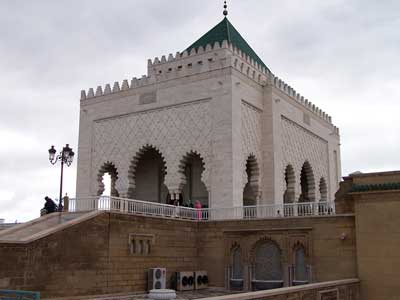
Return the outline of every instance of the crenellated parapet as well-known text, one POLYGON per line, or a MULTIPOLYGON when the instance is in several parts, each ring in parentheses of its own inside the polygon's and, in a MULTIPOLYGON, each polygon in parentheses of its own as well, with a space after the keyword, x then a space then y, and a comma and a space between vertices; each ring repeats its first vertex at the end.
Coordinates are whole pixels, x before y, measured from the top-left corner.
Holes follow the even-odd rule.
POLYGON ((153 60, 148 60, 148 75, 157 77, 157 82, 196 74, 221 69, 228 67, 234 67, 245 75, 261 84, 265 84, 268 78, 272 75, 268 69, 262 66, 233 45, 224 40, 222 43, 217 42, 212 45, 210 44, 191 49, 190 51, 185 50, 181 53, 178 52, 175 56, 171 54, 167 56, 157 57, 153 60))
POLYGON ((176 71, 189 71, 194 69, 196 64, 203 66, 200 71, 206 71, 211 70, 215 67, 234 66, 253 79, 258 78, 258 76, 252 76, 254 72, 258 75, 262 74, 266 77, 272 75, 270 71, 256 62, 238 48, 224 40, 221 44, 218 42, 214 43, 213 45, 209 44, 204 47, 193 48, 189 51, 185 50, 183 53, 178 52, 175 56, 171 54, 162 56, 161 59, 157 57, 153 60, 148 60, 148 71, 149 75, 161 76, 162 74, 169 73, 176 71), (236 56, 235 60, 229 61, 225 64, 221 62, 226 60, 231 57, 236 56), (219 50, 228 50, 225 54, 219 55, 219 50), (220 64, 215 64, 216 62, 220 64))
POLYGON ((165 55, 148 60, 148 75, 144 75, 140 78, 133 77, 130 82, 126 79, 121 82, 116 82, 112 85, 107 83, 104 87, 98 86, 95 91, 92 87, 87 91, 81 90, 81 100, 104 96, 142 87, 152 84, 221 69, 231 67, 250 79, 263 86, 267 85, 271 85, 275 87, 322 120, 333 126, 334 134, 339 134, 339 129, 331 123, 333 118, 298 93, 290 86, 282 80, 277 77, 267 68, 242 51, 242 50, 226 40, 221 43, 217 42, 213 44, 208 44, 204 47, 193 48, 189 51, 177 52, 174 56, 173 54, 165 55))
POLYGON ((339 128, 333 125, 332 121, 332 117, 323 111, 303 96, 296 92, 296 90, 279 78, 278 77, 274 77, 273 82, 273 86, 275 87, 295 101, 300 104, 304 107, 310 112, 312 113, 319 118, 327 122, 331 125, 333 126, 334 133, 338 135, 339 135, 339 128))
POLYGON ((191 75, 220 69, 226 67, 234 67, 245 75, 255 80, 260 83, 265 83, 272 74, 269 70, 257 63, 240 50, 225 40, 221 44, 217 42, 213 45, 209 44, 205 47, 200 47, 189 51, 177 52, 174 56, 173 54, 165 55, 160 58, 157 57, 152 60, 148 59, 148 76, 144 75, 140 78, 134 77, 129 84, 128 80, 124 80, 122 83, 116 82, 113 85, 107 84, 103 87, 99 86, 95 89, 91 88, 87 91, 81 90, 81 100, 84 100, 111 94, 152 84, 191 75))
POLYGON ((154 83, 149 76, 143 75, 142 78, 138 78, 134 77, 130 82, 126 79, 121 82, 114 82, 111 88, 111 84, 106 84, 103 90, 103 86, 98 86, 94 92, 94 88, 90 88, 87 92, 84 90, 81 91, 81 101, 92 98, 99 97, 111 94, 119 93, 120 92, 139 87, 148 85, 154 83))

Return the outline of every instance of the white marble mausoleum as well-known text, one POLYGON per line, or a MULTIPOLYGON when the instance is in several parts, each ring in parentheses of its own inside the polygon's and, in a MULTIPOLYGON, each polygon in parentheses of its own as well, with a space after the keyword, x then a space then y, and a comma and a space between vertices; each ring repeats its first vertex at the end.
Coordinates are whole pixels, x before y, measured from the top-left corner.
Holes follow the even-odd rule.
POLYGON ((104 192, 103 175, 108 172, 111 176, 111 193, 115 196, 162 203, 171 203, 178 198, 181 205, 191 205, 197 200, 205 207, 215 208, 300 202, 315 202, 333 200, 341 175, 339 129, 333 125, 331 117, 302 96, 292 87, 274 74, 248 44, 226 17, 221 22, 185 50, 148 61, 148 73, 142 77, 97 87, 81 93, 78 159, 77 198, 100 195, 104 192))

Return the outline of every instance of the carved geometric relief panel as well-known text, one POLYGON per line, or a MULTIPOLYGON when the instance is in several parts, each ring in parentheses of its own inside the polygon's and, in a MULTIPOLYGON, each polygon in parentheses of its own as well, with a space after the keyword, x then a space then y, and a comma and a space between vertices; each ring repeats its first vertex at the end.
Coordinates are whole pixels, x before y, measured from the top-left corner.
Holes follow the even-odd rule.
MULTIPOLYGON (((250 155, 254 155, 257 162, 258 168, 261 169, 262 167, 261 142, 262 143, 261 137, 262 133, 262 113, 260 110, 244 101, 242 101, 241 111, 242 115, 241 137, 242 139, 242 178, 243 182, 242 183, 244 188, 248 180, 246 170, 246 161, 250 155)), ((257 180, 259 187, 261 182, 261 177, 259 174, 257 180)))
POLYGON ((329 182, 328 149, 328 142, 314 134, 308 130, 300 126, 296 123, 282 116, 281 120, 282 146, 281 150, 283 156, 281 178, 282 186, 286 187, 285 174, 285 167, 291 164, 295 172, 296 184, 296 200, 300 192, 300 175, 303 164, 308 161, 311 166, 313 172, 315 183, 317 200, 320 200, 319 189, 319 184, 320 178, 324 177, 326 182, 329 182))
POLYGON ((93 123, 94 136, 92 162, 92 192, 96 192, 97 184, 95 176, 103 163, 111 162, 116 166, 118 173, 117 189, 126 191, 129 185, 128 176, 129 167, 136 153, 147 144, 156 148, 162 155, 166 163, 166 172, 165 183, 168 188, 177 188, 182 180, 179 170, 180 162, 185 155, 191 151, 195 151, 202 157, 205 164, 205 169, 202 175, 202 179, 207 188, 209 187, 209 179, 211 155, 211 130, 212 126, 209 109, 209 100, 201 101, 150 110, 108 119, 98 120, 93 123))

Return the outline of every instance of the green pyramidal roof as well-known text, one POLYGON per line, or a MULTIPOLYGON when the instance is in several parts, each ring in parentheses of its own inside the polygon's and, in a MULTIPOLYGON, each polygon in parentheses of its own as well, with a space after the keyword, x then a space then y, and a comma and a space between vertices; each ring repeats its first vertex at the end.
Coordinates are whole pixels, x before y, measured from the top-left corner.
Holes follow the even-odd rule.
POLYGON ((269 69, 245 40, 235 28, 229 21, 226 17, 223 20, 199 39, 186 49, 189 53, 193 48, 197 49, 201 46, 205 48, 208 43, 212 45, 216 42, 219 42, 221 44, 225 40, 232 44, 248 55, 251 58, 269 71, 269 69))

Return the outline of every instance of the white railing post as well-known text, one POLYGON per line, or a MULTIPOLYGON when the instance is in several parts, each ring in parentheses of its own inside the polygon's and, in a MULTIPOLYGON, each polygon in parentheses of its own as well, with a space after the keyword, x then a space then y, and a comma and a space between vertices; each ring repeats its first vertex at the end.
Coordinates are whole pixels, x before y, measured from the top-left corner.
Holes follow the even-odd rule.
POLYGON ((319 202, 317 203, 318 207, 318 215, 325 215, 327 211, 326 210, 326 203, 324 202, 319 202))
POLYGON ((319 202, 314 202, 312 203, 313 205, 313 214, 317 216, 319 215, 319 207, 320 209, 319 204, 319 202))

